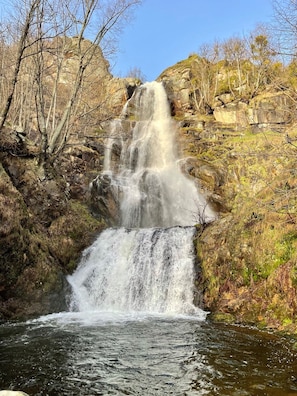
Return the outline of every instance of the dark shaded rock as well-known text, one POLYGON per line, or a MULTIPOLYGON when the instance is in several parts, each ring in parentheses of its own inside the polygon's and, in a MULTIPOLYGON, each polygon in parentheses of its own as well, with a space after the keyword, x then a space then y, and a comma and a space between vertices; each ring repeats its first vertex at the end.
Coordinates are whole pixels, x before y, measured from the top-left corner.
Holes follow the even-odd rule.
POLYGON ((104 174, 99 176, 91 183, 91 205, 93 212, 102 218, 110 225, 115 225, 119 223, 119 219, 120 215, 119 210, 119 193, 112 183, 109 175, 104 174))

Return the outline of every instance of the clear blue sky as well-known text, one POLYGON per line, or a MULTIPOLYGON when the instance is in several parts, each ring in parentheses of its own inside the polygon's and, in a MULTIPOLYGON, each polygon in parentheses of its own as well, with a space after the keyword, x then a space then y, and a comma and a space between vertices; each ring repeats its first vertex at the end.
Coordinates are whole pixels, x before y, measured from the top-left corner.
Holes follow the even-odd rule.
POLYGON ((116 58, 111 61, 111 70, 113 75, 123 77, 127 74, 129 70, 135 67, 139 68, 149 81, 156 79, 166 68, 188 57, 190 53, 197 52, 202 44, 207 43, 211 44, 216 40, 222 40, 237 36, 242 36, 249 33, 260 23, 269 22, 272 18, 273 10, 270 0, 143 0, 143 4, 138 8, 130 25, 126 27, 120 38, 119 51, 116 58))

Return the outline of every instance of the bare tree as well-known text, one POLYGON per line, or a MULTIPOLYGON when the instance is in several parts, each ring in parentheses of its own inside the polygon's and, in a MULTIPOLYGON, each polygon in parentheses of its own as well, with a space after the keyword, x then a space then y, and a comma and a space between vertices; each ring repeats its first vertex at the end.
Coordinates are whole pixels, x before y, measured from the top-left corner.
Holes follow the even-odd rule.
POLYGON ((240 95, 244 88, 243 86, 245 79, 243 67, 244 63, 247 58, 247 52, 244 40, 238 37, 232 37, 225 41, 222 46, 223 46, 224 60, 225 58, 227 70, 229 65, 230 70, 228 74, 228 83, 230 91, 234 94, 233 89, 237 88, 240 95), (232 75, 234 79, 235 77, 234 72, 233 72, 236 67, 237 82, 233 84, 231 83, 230 72, 232 75))
POLYGON ((296 57, 297 53, 297 4, 296 0, 274 0, 272 1, 274 12, 274 21, 272 25, 273 33, 278 39, 279 48, 279 52, 283 55, 289 58, 296 57))
POLYGON ((271 69, 275 53, 272 49, 269 43, 269 37, 265 34, 259 34, 254 37, 252 35, 251 38, 250 46, 251 52, 251 58, 255 66, 254 71, 255 76, 254 83, 254 94, 258 91, 260 87, 269 84, 271 80, 271 69))
POLYGON ((9 112, 14 95, 18 79, 22 61, 23 60, 25 51, 28 46, 28 39, 34 18, 35 12, 39 5, 40 0, 32 0, 28 3, 22 3, 23 7, 23 11, 25 16, 23 23, 20 23, 20 27, 19 30, 20 34, 17 47, 15 59, 13 66, 13 73, 9 84, 9 88, 6 99, 4 102, 4 106, 1 111, 0 118, 0 131, 2 131, 9 112))
MULTIPOLYGON (((68 139, 69 133, 74 121, 78 116, 76 113, 78 103, 88 70, 92 67, 92 63, 98 54, 98 48, 103 43, 106 36, 110 34, 113 35, 119 31, 128 11, 141 2, 138 0, 116 0, 110 1, 105 5, 97 0, 90 0, 86 2, 77 2, 72 5, 67 4, 65 13, 69 19, 73 21, 72 29, 75 29, 77 34, 75 40, 71 41, 73 46, 72 50, 75 54, 76 60, 76 64, 73 70, 72 79, 72 88, 69 93, 66 102, 59 118, 50 131, 46 130, 46 133, 48 141, 47 154, 51 156, 57 154, 64 146, 68 139), (88 34, 93 35, 92 40, 84 40, 88 34), (96 29, 93 28, 95 21, 100 23, 96 29)), ((40 102, 44 104, 44 97, 40 96, 40 102)), ((67 44, 67 40, 64 40, 64 44, 67 44)), ((62 51, 65 53, 65 46, 62 51)), ((48 122, 45 127, 48 129, 48 122)))
POLYGON ((108 2, 96 0, 28 0, 24 1, 26 19, 21 25, 17 42, 18 48, 9 90, 2 113, 0 129, 3 129, 14 99, 16 108, 18 101, 23 104, 24 100, 19 101, 15 96, 16 89, 19 84, 19 92, 26 87, 20 84, 22 65, 31 66, 30 81, 35 100, 27 104, 29 108, 27 116, 35 119, 41 138, 41 162, 52 160, 61 152, 69 137, 70 132, 84 112, 90 112, 83 100, 83 90, 90 82, 92 73, 96 73, 96 82, 100 77, 98 59, 105 61, 101 55, 101 46, 112 51, 114 40, 121 31, 134 8, 141 3, 141 0, 109 0, 108 2))
POLYGON ((146 77, 143 73, 140 68, 136 67, 132 67, 134 68, 130 68, 126 76, 127 78, 131 78, 139 80, 140 82, 144 82, 146 81, 146 77))
POLYGON ((191 86, 193 99, 196 109, 203 112, 208 113, 212 111, 212 104, 217 92, 217 75, 219 71, 217 65, 217 63, 220 57, 220 44, 216 42, 211 45, 204 44, 199 48, 198 56, 192 64, 193 77, 191 81, 191 86))

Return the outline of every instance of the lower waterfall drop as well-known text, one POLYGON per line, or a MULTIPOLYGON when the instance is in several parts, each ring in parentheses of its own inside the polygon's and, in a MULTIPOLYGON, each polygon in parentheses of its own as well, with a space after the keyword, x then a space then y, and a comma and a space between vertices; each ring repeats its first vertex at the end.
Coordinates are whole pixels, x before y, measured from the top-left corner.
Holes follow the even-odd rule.
POLYGON ((72 303, 74 309, 81 311, 90 311, 95 310, 121 312, 142 312, 175 314, 194 313, 193 300, 193 286, 194 273, 193 262, 194 256, 192 239, 195 231, 194 227, 174 227, 167 229, 106 229, 91 247, 85 250, 80 267, 70 279, 74 292, 72 303))
MULTIPOLYGON (((111 136, 106 146, 103 174, 112 180, 110 184, 119 200, 120 218, 119 228, 111 228, 102 232, 94 243, 84 251, 81 262, 74 274, 68 277, 72 290, 70 310, 82 312, 107 312, 128 314, 135 313, 180 315, 180 314, 193 315, 204 320, 206 313, 194 305, 195 290, 195 256, 193 240, 195 233, 194 223, 203 218, 203 222, 213 221, 215 216, 205 199, 199 192, 194 182, 183 174, 179 167, 175 139, 176 126, 171 118, 166 91, 161 83, 153 82, 144 84, 135 91, 132 97, 136 121, 129 139, 124 138, 125 132, 121 130, 121 120, 116 121, 117 136, 111 136), (117 147, 121 147, 120 163, 115 166, 111 160, 113 138, 120 142, 117 147)), ((95 181, 100 184, 100 176, 95 181)))

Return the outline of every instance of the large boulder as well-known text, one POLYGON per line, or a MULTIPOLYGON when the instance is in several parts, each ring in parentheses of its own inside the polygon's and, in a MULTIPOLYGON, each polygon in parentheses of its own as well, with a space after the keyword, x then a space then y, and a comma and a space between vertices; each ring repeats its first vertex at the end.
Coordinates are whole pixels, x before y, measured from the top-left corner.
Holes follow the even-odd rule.
POLYGON ((108 81, 107 86, 107 90, 106 105, 109 110, 114 114, 120 115, 124 106, 128 99, 130 99, 133 93, 138 86, 141 85, 141 81, 136 78, 116 78, 114 77, 108 81))
POLYGON ((277 125, 288 124, 292 119, 292 111, 294 107, 295 107, 291 97, 285 92, 274 92, 272 93, 267 93, 257 96, 251 100, 248 109, 248 121, 250 125, 277 125))
POLYGON ((216 107, 213 114, 216 121, 225 124, 231 124, 238 125, 242 127, 246 127, 249 123, 248 116, 248 105, 243 102, 233 102, 222 106, 216 107))
POLYGON ((111 177, 106 174, 102 174, 104 175, 99 175, 92 181, 91 186, 91 203, 92 211, 100 218, 104 219, 109 225, 114 226, 119 223, 120 215, 119 199, 118 192, 117 188, 113 185, 111 177))

